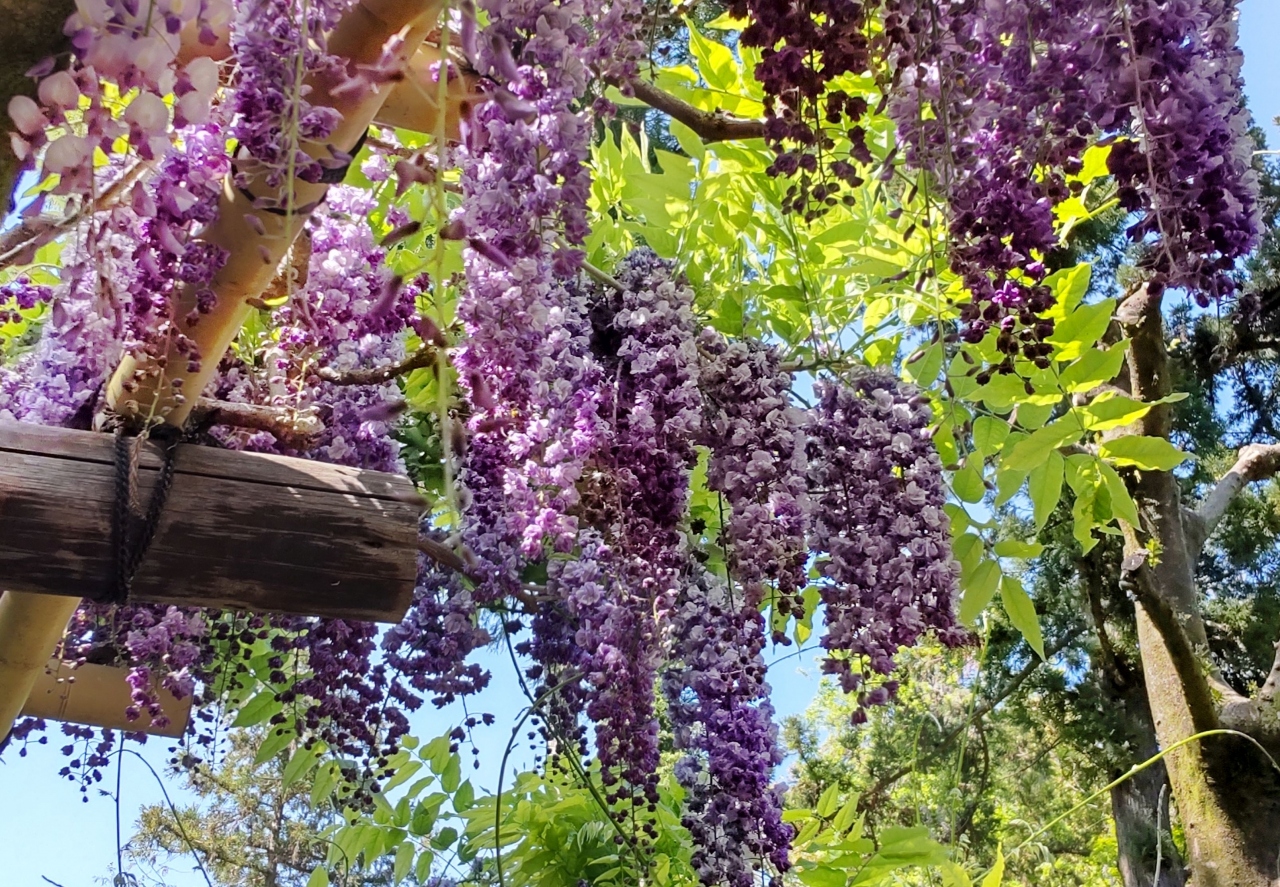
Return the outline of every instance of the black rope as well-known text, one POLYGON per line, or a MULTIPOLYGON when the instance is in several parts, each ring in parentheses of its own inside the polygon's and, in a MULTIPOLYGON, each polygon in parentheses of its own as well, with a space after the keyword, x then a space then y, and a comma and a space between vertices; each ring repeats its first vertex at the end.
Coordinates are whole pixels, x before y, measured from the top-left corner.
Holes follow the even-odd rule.
POLYGON ((159 441, 163 448, 161 468, 145 512, 140 515, 137 510, 137 490, 138 484, 136 450, 142 439, 125 433, 122 427, 115 432, 115 485, 111 532, 111 540, 115 558, 115 574, 111 586, 94 600, 109 604, 123 604, 128 601, 134 577, 154 537, 175 476, 177 446, 185 438, 181 430, 167 425, 151 430, 150 438, 159 441))

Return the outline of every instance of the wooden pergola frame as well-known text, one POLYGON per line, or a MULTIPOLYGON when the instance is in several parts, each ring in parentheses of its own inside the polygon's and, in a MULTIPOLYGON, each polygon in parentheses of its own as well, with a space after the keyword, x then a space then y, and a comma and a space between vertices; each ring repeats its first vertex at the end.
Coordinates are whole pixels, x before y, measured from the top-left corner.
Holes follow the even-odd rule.
MULTIPOLYGON (((235 607, 398 622, 410 603, 415 578, 420 500, 407 479, 303 460, 178 445, 173 487, 148 558, 135 578, 135 593, 140 600, 195 606, 235 607)), ((102 701, 104 691, 70 693, 71 683, 50 677, 63 669, 52 656, 81 597, 106 580, 111 561, 112 444, 105 434, 11 425, 0 426, 0 515, 7 528, 0 549, 0 699, 0 740, 22 710, 137 730, 73 699, 102 701), (37 683, 44 695, 30 700, 37 683)), ((177 322, 203 356, 197 369, 175 351, 158 359, 127 356, 113 374, 106 391, 108 406, 125 421, 156 418, 172 427, 183 428, 199 399, 177 396, 176 391, 201 392, 303 228, 329 186, 297 180, 272 188, 262 175, 246 184, 227 177, 215 220, 198 237, 227 251, 229 259, 211 283, 217 305, 194 326, 177 322), (272 198, 293 210, 280 215, 261 212, 246 194, 272 198)), ((446 107, 439 107, 433 71, 443 54, 427 41, 435 30, 442 0, 360 0, 331 32, 328 49, 354 66, 376 64, 393 38, 398 38, 404 77, 352 92, 320 74, 307 81, 309 102, 338 110, 341 119, 328 144, 305 144, 302 148, 318 159, 357 144, 374 122, 454 138, 475 95, 471 76, 449 76, 445 82, 446 107)), ((140 486, 144 492, 158 474, 160 454, 146 451, 140 459, 140 486)), ((188 38, 181 55, 224 57, 230 52, 225 40, 207 48, 188 38)), ((93 685, 123 687, 123 671, 93 671, 93 685)), ((184 319, 195 305, 195 293, 189 290, 179 295, 173 316, 184 319)))

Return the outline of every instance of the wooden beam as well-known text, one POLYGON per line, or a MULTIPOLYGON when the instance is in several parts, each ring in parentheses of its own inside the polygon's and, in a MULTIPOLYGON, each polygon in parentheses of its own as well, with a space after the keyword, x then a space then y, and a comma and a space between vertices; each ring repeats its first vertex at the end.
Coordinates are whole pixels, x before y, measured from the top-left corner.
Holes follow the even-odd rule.
POLYGON ((54 657, 40 673, 21 712, 22 716, 177 738, 184 734, 189 720, 193 701, 191 695, 181 699, 154 682, 156 697, 169 723, 164 726, 155 725, 146 711, 134 722, 127 719, 125 712, 133 704, 130 687, 127 682, 128 669, 91 663, 77 664, 54 657))
MULTIPOLYGON (((132 582, 133 599, 156 603, 398 622, 409 607, 416 581, 418 521, 423 502, 408 478, 288 457, 183 445, 178 446, 173 485, 153 542, 132 582)), ((106 434, 0 421, 0 586, 11 591, 96 598, 112 589, 116 554, 111 545, 115 480, 114 441, 106 434)), ((146 502, 161 466, 160 448, 147 444, 139 461, 139 500, 146 502)))

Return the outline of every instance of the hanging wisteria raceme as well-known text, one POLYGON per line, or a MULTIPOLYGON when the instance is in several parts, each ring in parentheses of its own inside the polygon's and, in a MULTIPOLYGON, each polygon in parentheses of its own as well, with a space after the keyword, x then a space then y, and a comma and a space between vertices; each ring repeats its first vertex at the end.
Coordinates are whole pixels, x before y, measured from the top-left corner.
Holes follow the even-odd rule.
POLYGON ((1143 263, 1155 285, 1184 288, 1202 304, 1234 294, 1236 285, 1232 273, 1237 261, 1257 243, 1260 221, 1257 178, 1252 168, 1253 141, 1248 132, 1249 116, 1242 99, 1242 53, 1238 46, 1238 4, 1233 0, 1210 0, 1189 5, 1140 0, 1129 4, 1120 21, 1124 36, 1123 48, 1107 41, 1102 65, 1117 72, 1095 115, 1104 131, 1115 125, 1106 116, 1109 104, 1121 118, 1127 109, 1134 140, 1115 143, 1107 162, 1118 183, 1121 206, 1142 216, 1129 232, 1132 238, 1151 242, 1143 263))
POLYGON ((614 269, 621 291, 596 283, 591 308, 593 350, 611 384, 600 413, 612 417, 611 436, 589 462, 580 518, 592 529, 585 530, 583 562, 590 560, 607 579, 579 587, 560 574, 568 609, 576 621, 581 670, 593 690, 585 712, 596 725, 596 750, 609 783, 617 778, 645 792, 648 803, 657 802, 658 727, 653 707, 653 691, 662 652, 661 626, 678 593, 685 540, 680 528, 687 509, 690 471, 696 459, 692 444, 702 423, 692 290, 675 279, 670 265, 647 250, 636 250, 614 269))
POLYGON ((841 184, 857 184, 870 159, 860 123, 870 101, 882 101, 899 128, 906 162, 931 173, 950 209, 951 261, 974 297, 960 309, 966 339, 977 343, 993 328, 1008 370, 1017 355, 1045 365, 1052 324, 1039 316, 1051 303, 1043 260, 1059 244, 1054 209, 1081 188, 1068 177, 1081 169, 1085 148, 1103 136, 1112 141, 1108 165, 1117 180, 1121 206, 1139 215, 1128 234, 1145 248, 1143 264, 1153 286, 1183 288, 1201 302, 1232 295, 1231 269, 1256 241, 1259 220, 1246 111, 1242 104, 1235 0, 1178 3, 1099 0, 1013 0, 996 4, 899 0, 807 6, 743 0, 733 10, 752 19, 742 40, 765 51, 757 73, 767 91, 769 137, 779 153, 772 172, 798 176, 787 197, 790 209, 812 213, 835 202, 841 184), (843 74, 877 76, 881 95, 852 96, 825 87, 843 74), (848 139, 855 164, 831 159, 837 133, 848 139), (879 15, 882 28, 864 28, 867 17, 879 15))
POLYGON ((891 376, 868 372, 847 385, 820 383, 818 414, 812 422, 807 454, 811 515, 810 548, 816 555, 820 590, 825 608, 824 671, 836 676, 845 692, 857 692, 860 707, 854 714, 855 723, 866 720, 864 707, 884 703, 895 694, 898 682, 886 679, 895 669, 894 656, 932 630, 945 645, 964 644, 967 634, 954 622, 957 568, 951 557, 941 464, 931 441, 927 399, 891 376))
POLYGON ((351 146, 334 146, 332 159, 323 163, 301 149, 306 142, 325 144, 338 123, 339 113, 329 108, 313 106, 307 101, 307 80, 322 71, 338 71, 344 62, 325 53, 325 36, 351 4, 350 0, 327 0, 299 3, 294 0, 247 0, 236 5, 236 15, 231 27, 231 42, 236 64, 233 107, 236 117, 231 131, 246 156, 239 159, 241 177, 263 173, 267 185, 277 188, 291 174, 304 181, 319 181, 326 168, 343 168, 350 159, 340 151, 351 146))
MULTIPOLYGON (((728 547, 730 579, 743 587, 748 605, 757 606, 773 593, 780 614, 800 618, 805 613, 800 593, 806 585, 808 510, 805 451, 807 416, 791 402, 792 375, 782 368, 777 352, 752 341, 729 342, 709 328, 698 337, 701 365, 699 384, 704 398, 704 417, 700 442, 711 450, 707 470, 707 487, 722 494, 730 511, 722 542, 728 547)), ((774 640, 786 643, 785 634, 777 632, 774 640)))
POLYGON ((736 598, 725 583, 700 568, 692 567, 669 620, 670 661, 661 678, 677 750, 684 753, 675 766, 675 775, 688 792, 682 820, 696 842, 692 862, 703 884, 749 887, 757 882, 756 872, 767 867, 780 874, 788 869, 792 828, 781 821, 781 790, 772 785, 772 772, 782 761, 762 653, 765 623, 757 607, 736 598))

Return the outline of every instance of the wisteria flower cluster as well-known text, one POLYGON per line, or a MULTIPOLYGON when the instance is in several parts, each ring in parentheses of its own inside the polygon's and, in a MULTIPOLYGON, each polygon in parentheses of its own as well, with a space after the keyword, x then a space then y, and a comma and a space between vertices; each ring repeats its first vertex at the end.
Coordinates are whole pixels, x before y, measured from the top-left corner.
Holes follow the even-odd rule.
MULTIPOLYGON (((424 701, 440 705, 484 687, 490 675, 467 657, 502 633, 519 638, 551 738, 576 740, 596 757, 616 819, 636 825, 639 847, 656 832, 660 686, 671 716, 699 872, 705 884, 746 887, 758 872, 787 869, 790 836, 772 780, 780 759, 762 651, 769 638, 762 609, 799 619, 812 566, 827 612, 828 667, 869 706, 889 697, 894 653, 929 629, 956 641, 939 464, 925 431, 930 416, 915 393, 879 376, 825 384, 817 410, 798 409, 780 355, 762 343, 731 340, 700 325, 691 289, 671 264, 640 248, 606 272, 582 266, 587 229, 593 76, 625 82, 638 60, 637 4, 554 0, 481 0, 485 26, 463 6, 460 43, 484 81, 458 141, 435 156, 460 168, 459 202, 438 236, 463 240, 463 281, 400 280, 368 222, 374 216, 400 228, 423 224, 379 202, 384 193, 334 185, 315 207, 232 352, 206 356, 181 337, 217 307, 226 252, 201 239, 248 168, 272 181, 321 177, 299 144, 324 142, 338 118, 307 101, 307 79, 337 68, 324 39, 348 4, 247 0, 234 4, 228 78, 207 58, 179 61, 180 40, 152 41, 150 27, 216 41, 221 27, 188 4, 158 2, 144 27, 134 3, 91 0, 71 22, 76 56, 67 72, 46 71, 39 101, 12 107, 27 155, 61 177, 66 194, 118 186, 68 239, 63 277, 53 288, 18 279, 4 294, 23 310, 46 304, 36 345, 0 372, 0 417, 87 428, 101 411, 103 387, 126 354, 163 367, 173 342, 188 368, 217 361, 217 376, 205 390, 179 392, 314 417, 324 430, 304 440, 257 429, 214 427, 206 443, 403 473, 397 420, 408 404, 399 380, 348 383, 358 371, 399 366, 411 341, 430 341, 457 374, 457 398, 434 419, 453 465, 461 525, 442 530, 427 516, 419 536, 437 549, 455 547, 461 567, 422 557, 412 606, 401 624, 125 605, 83 605, 67 639, 72 656, 129 667, 133 719, 163 717, 156 689, 194 696, 200 705, 191 756, 213 741, 222 689, 246 668, 274 694, 272 725, 354 761, 368 791, 424 701), (722 497, 726 520, 713 540, 688 518, 699 451, 706 451, 707 493, 722 497), (457 284, 457 326, 441 332, 417 313, 426 287, 457 284), (107 84, 139 91, 124 111, 96 106, 107 84), (707 572, 704 545, 724 551, 725 578, 707 572), (147 165, 138 173, 114 150, 121 137, 147 165), (94 147, 114 156, 94 172, 94 147), (175 96, 162 112, 146 97, 175 96)), ((863 112, 859 99, 826 92, 840 75, 865 65, 869 46, 855 27, 806 32, 768 56, 775 142, 802 144, 795 165, 816 175, 828 165, 826 126, 863 112), (787 93, 788 73, 817 52, 827 65, 787 93)), ((410 160, 395 165, 398 190, 440 183, 442 171, 410 160)), ((86 775, 105 763, 106 747, 72 727, 86 775)), ((816 179, 803 199, 825 203, 834 196, 816 179)), ((390 182, 390 162, 367 163, 370 178, 390 182)), ((794 22, 764 16, 760 36, 794 22)), ((852 168, 831 160, 829 170, 852 183, 852 168)), ((819 9, 831 22, 847 10, 834 2, 819 9)))
POLYGON ((843 75, 877 76, 882 104, 897 125, 907 163, 931 173, 949 208, 951 263, 974 297, 960 309, 966 340, 977 342, 993 330, 1010 370, 1016 355, 1044 365, 1053 324, 1041 317, 1053 298, 1043 284, 1046 256, 1059 245, 1053 210, 1080 189, 1068 177, 1081 169, 1083 151, 1103 134, 1112 141, 1109 161, 1123 207, 1139 215, 1128 234, 1145 248, 1143 263, 1153 286, 1183 288, 1203 304, 1233 294, 1232 267, 1256 241, 1259 219, 1241 86, 1235 0, 1187 3, 1097 0, 1016 0, 986 4, 955 0, 888 0, 799 4, 743 1, 734 10, 753 19, 742 40, 765 50, 757 75, 765 86, 770 110, 768 134, 779 153, 772 172, 799 176, 788 197, 792 209, 810 212, 833 203, 840 184, 860 183, 859 172, 869 161, 859 121, 868 110, 867 99, 829 87, 843 75), (827 161, 835 129, 846 128, 857 164, 827 161), (880 27, 863 27, 876 17, 880 27))
MULTIPOLYGON (((848 386, 822 384, 820 402, 807 447, 809 490, 812 497, 810 547, 817 554, 826 625, 822 645, 833 654, 824 661, 824 671, 837 676, 845 692, 857 692, 861 707, 884 703, 896 692, 897 682, 883 679, 893 673, 895 652, 915 644, 926 631, 934 630, 945 644, 960 645, 966 638, 954 621, 956 567, 949 554, 948 520, 943 509, 945 495, 937 453, 931 444, 927 400, 893 377, 868 372, 848 386)), ((865 720, 865 711, 858 709, 854 720, 865 720)))

